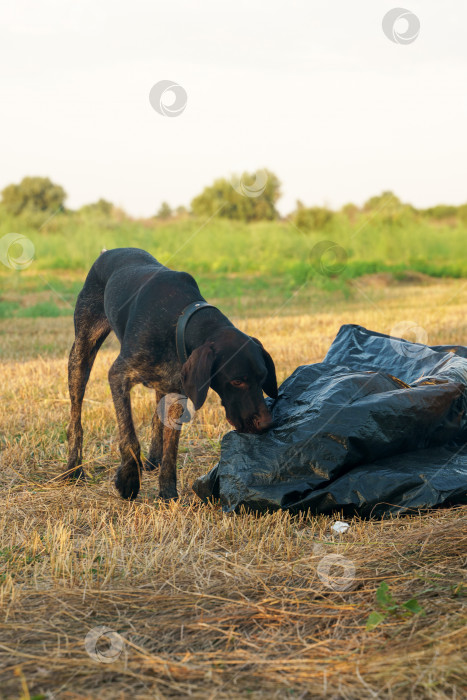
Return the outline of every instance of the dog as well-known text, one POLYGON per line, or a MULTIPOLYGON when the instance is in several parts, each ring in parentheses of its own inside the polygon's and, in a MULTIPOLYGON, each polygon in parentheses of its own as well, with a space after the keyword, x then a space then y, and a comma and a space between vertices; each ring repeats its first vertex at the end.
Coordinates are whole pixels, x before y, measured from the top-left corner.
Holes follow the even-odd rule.
POLYGON ((164 421, 156 407, 152 421, 152 435, 148 456, 143 465, 131 412, 130 389, 138 383, 155 390, 157 406, 169 394, 183 394, 191 400, 196 411, 204 404, 210 386, 220 397, 228 421, 237 431, 260 434, 271 426, 272 418, 263 396, 263 391, 273 399, 277 397, 277 385, 274 361, 259 341, 241 332, 221 311, 204 300, 196 282, 189 273, 170 270, 143 249, 119 248, 102 252, 91 268, 76 303, 74 317, 75 339, 69 356, 68 379, 71 407, 70 421, 67 429, 68 453, 67 478, 85 477, 81 466, 83 437, 81 413, 85 389, 97 352, 112 329, 120 342, 120 353, 110 368, 108 376, 118 424, 121 462, 115 477, 115 484, 122 498, 135 499, 139 491, 142 471, 159 468, 159 498, 166 501, 177 498, 176 464, 181 425, 176 423, 180 416, 180 405, 172 403, 168 410, 169 419, 164 421))

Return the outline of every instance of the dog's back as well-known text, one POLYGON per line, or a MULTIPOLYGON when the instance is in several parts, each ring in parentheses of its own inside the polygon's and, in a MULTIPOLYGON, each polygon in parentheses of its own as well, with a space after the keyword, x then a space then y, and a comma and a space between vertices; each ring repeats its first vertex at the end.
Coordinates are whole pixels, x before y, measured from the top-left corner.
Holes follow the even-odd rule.
POLYGON ((137 269, 143 271, 144 268, 150 268, 154 271, 169 270, 158 261, 149 253, 143 250, 136 248, 116 248, 111 250, 103 250, 92 266, 89 274, 95 273, 101 283, 105 286, 111 275, 117 273, 126 277, 130 275, 134 275, 137 269))
POLYGON ((129 318, 135 319, 138 324, 140 319, 132 312, 135 306, 145 310, 144 323, 151 323, 166 328, 170 321, 190 302, 203 299, 198 286, 193 277, 185 272, 174 271, 157 261, 151 254, 136 248, 116 248, 101 253, 92 266, 86 279, 83 291, 87 304, 91 298, 94 303, 99 303, 117 337, 122 340, 129 318))

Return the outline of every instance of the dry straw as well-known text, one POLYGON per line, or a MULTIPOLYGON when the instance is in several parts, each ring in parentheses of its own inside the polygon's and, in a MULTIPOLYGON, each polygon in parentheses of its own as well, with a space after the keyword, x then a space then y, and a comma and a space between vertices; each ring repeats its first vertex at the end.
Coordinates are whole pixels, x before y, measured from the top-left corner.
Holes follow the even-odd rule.
MULTIPOLYGON (((119 499, 111 483, 118 458, 115 419, 105 374, 115 355, 115 345, 109 345, 98 359, 90 382, 84 411, 85 457, 91 480, 84 486, 60 486, 54 479, 65 464, 64 432, 67 420, 66 351, 71 339, 71 319, 17 322, 7 340, 2 389, 0 545, 0 697, 9 698, 192 698, 460 698, 465 690, 465 620, 466 508, 459 508, 372 522, 354 519, 345 535, 331 532, 331 518, 277 513, 256 518, 245 514, 227 518, 216 506, 201 505, 189 488, 194 479, 214 465, 219 452, 219 439, 228 428, 217 400, 213 397, 183 433, 179 460, 180 502, 167 506, 156 503, 157 475, 145 475, 140 499, 132 504, 119 499), (317 566, 325 554, 340 554, 355 565, 355 578, 348 591, 333 590, 318 577, 317 566), (369 614, 379 609, 375 593, 383 580, 399 605, 416 597, 425 614, 390 613, 374 630, 365 629, 369 614), (85 645, 87 634, 103 626, 123 641, 113 662, 97 661, 85 645), (49 346, 37 357, 39 345, 49 346)), ((320 360, 348 312, 244 321, 240 327, 261 337, 276 359, 281 380, 300 363, 320 360)), ((412 289, 403 310, 399 291, 386 298, 384 309, 353 308, 352 320, 385 332, 402 317, 416 318, 419 295, 412 289)), ((426 312, 420 323, 427 328, 431 342, 465 342, 465 314, 451 305, 438 331, 436 312, 426 312)), ((145 449, 154 399, 146 389, 134 390, 135 421, 145 449)), ((104 658, 110 651, 103 636, 95 646, 104 658)), ((446 286, 429 290, 440 301, 446 294, 446 286)))

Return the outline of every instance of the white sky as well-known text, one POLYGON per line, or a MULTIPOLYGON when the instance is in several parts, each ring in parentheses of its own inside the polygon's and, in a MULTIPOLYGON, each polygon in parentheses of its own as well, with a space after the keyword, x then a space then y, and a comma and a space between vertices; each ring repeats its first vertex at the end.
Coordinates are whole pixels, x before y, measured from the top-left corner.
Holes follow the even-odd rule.
POLYGON ((297 198, 308 204, 327 204, 336 208, 349 200, 359 203, 387 188, 417 206, 467 202, 467 41, 467 3, 454 0, 244 0, 48 0, 10 0, 0 8, 0 81, 2 98, 0 140, 0 188, 27 175, 46 175, 66 188, 70 208, 105 197, 135 215, 153 215, 162 200, 185 205, 216 177, 268 166, 283 182, 280 211, 291 211, 297 198), (420 36, 408 46, 391 43, 382 32, 381 22, 385 12, 400 4, 420 17, 420 36), (183 86, 189 95, 185 112, 176 118, 161 117, 150 105, 148 95, 153 84, 169 78, 183 86))

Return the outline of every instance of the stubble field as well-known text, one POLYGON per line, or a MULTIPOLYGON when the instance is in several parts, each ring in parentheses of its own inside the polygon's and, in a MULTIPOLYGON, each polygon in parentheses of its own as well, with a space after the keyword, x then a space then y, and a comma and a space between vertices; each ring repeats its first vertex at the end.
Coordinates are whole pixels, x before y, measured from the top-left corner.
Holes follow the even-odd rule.
MULTIPOLYGON (((68 419, 66 363, 73 336, 71 317, 1 320, 2 370, 0 444, 0 697, 7 698, 316 698, 461 698, 467 692, 465 615, 467 507, 418 513, 380 521, 351 520, 350 530, 340 536, 329 529, 335 519, 309 515, 293 518, 284 512, 258 517, 248 514, 225 516, 218 506, 201 504, 190 488, 193 480, 216 464, 222 436, 230 430, 215 394, 182 432, 178 472, 180 501, 167 505, 157 502, 157 474, 145 474, 140 495, 134 503, 122 502, 112 484, 118 461, 118 445, 114 412, 106 373, 118 351, 115 339, 109 339, 98 356, 88 386, 83 412, 85 467, 90 477, 85 485, 61 485, 56 478, 67 464, 65 432, 68 419), (337 591, 319 575, 319 563, 329 554, 339 554, 356 567, 352 585, 337 591), (375 596, 384 581, 397 605, 389 612, 375 596), (376 611, 387 615, 374 629, 367 629, 368 617, 376 611), (402 605, 415 597, 421 610, 411 614, 402 605)), ((357 295, 350 302, 340 301, 330 310, 299 309, 238 320, 238 327, 260 338, 274 358, 281 382, 300 364, 321 361, 342 323, 356 323, 386 333, 408 321, 423 329, 429 344, 467 344, 467 285, 464 280, 386 287, 378 278, 358 281, 357 295)), ((139 386, 132 391, 134 418, 144 453, 147 449, 155 396, 139 386)))

